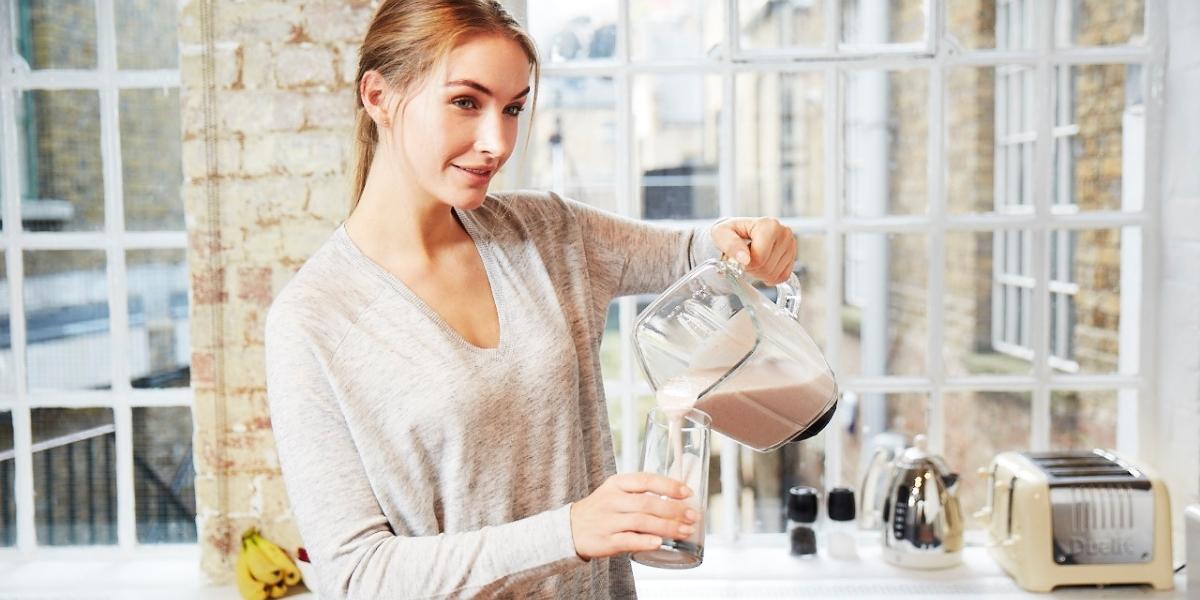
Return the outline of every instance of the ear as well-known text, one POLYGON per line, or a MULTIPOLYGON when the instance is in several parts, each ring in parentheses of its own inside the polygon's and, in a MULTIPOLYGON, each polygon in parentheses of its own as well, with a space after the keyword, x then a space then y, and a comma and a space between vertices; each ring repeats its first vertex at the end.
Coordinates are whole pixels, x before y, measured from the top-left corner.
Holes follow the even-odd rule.
POLYGON ((359 85, 360 100, 365 110, 379 128, 388 129, 392 126, 391 109, 394 95, 390 85, 378 71, 370 70, 365 73, 361 79, 359 85))

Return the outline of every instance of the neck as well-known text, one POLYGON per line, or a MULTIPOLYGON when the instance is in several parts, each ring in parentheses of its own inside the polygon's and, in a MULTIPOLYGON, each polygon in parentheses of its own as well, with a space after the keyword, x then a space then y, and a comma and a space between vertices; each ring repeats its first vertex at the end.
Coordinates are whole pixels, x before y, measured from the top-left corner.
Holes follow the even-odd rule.
POLYGON ((444 249, 462 241, 468 236, 449 206, 423 190, 397 169, 386 167, 397 163, 377 153, 370 169, 360 198, 352 214, 346 221, 347 232, 358 246, 369 256, 375 259, 403 258, 423 258, 430 261, 444 249))

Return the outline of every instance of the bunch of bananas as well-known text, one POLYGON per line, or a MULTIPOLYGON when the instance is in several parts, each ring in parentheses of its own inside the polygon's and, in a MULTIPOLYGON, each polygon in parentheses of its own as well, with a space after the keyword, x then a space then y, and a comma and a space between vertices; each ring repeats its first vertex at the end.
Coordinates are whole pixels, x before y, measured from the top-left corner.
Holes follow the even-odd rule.
POLYGON ((243 533, 241 540, 241 549, 236 564, 236 580, 239 591, 244 600, 264 600, 268 598, 279 598, 285 595, 289 586, 293 586, 301 581, 300 572, 285 551, 275 544, 262 537, 256 529, 252 528, 243 533))

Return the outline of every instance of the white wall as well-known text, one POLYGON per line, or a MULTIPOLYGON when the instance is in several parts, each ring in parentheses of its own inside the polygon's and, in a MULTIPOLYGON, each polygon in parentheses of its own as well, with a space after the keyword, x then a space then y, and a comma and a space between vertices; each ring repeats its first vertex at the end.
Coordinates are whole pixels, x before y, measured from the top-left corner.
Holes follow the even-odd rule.
POLYGON ((1178 519, 1187 504, 1200 502, 1200 330, 1200 3, 1193 0, 1171 0, 1169 6, 1169 51, 1166 79, 1163 167, 1162 222, 1159 250, 1161 259, 1158 328, 1159 345, 1157 382, 1160 401, 1159 421, 1162 427, 1158 452, 1160 468, 1170 480, 1173 510, 1178 519))

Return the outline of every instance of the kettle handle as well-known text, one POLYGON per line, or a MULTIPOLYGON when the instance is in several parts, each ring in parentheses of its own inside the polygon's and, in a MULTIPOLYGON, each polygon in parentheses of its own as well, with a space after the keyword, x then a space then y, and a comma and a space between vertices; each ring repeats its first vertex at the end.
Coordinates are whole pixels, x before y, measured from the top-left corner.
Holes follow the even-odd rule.
POLYGON ((789 274, 789 278, 776 286, 777 292, 776 304, 794 319, 799 320, 799 311, 802 300, 801 283, 795 272, 789 274))

